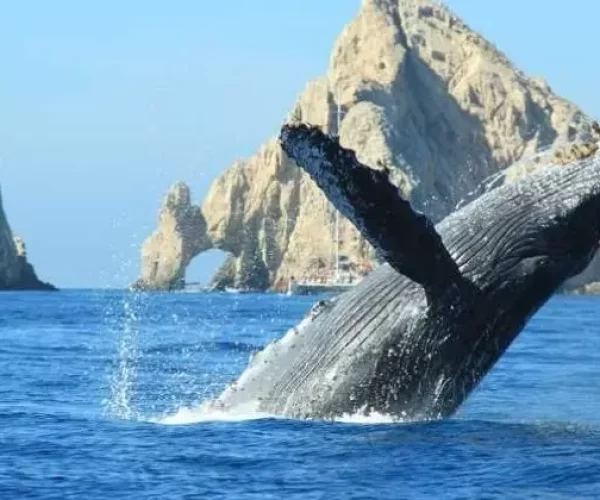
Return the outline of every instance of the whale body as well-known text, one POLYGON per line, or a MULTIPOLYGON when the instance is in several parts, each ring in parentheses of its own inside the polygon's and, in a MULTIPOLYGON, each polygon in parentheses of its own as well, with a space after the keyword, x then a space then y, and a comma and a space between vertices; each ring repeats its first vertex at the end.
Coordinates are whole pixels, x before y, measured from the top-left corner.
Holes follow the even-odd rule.
POLYGON ((347 150, 315 127, 301 125, 284 125, 279 139, 285 152, 310 175, 341 214, 351 220, 385 262, 346 293, 317 305, 298 326, 254 356, 246 371, 210 405, 225 410, 242 409, 295 418, 331 419, 349 414, 378 412, 398 419, 415 420, 442 418, 452 414, 486 375, 539 308, 570 278, 583 271, 598 249, 600 237, 600 162, 595 156, 565 165, 545 166, 521 180, 494 189, 450 215, 435 226, 425 215, 415 212, 389 181, 386 173, 362 165, 351 150, 347 150))

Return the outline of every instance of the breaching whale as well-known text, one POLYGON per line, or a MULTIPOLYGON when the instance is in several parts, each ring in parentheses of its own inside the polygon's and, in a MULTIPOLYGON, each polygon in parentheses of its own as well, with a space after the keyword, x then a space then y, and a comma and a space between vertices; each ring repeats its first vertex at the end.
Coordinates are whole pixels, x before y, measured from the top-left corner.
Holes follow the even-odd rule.
POLYGON ((582 272, 597 251, 600 238, 600 162, 593 157, 562 165, 545 166, 519 181, 498 187, 445 218, 436 226, 424 215, 413 210, 384 173, 360 164, 353 151, 342 148, 336 139, 328 137, 319 128, 301 125, 284 125, 279 139, 287 155, 309 174, 336 208, 356 226, 385 262, 351 290, 314 308, 301 324, 254 356, 241 377, 209 405, 226 411, 242 409, 295 418, 331 419, 347 414, 376 412, 407 420, 437 419, 451 415, 485 376, 538 309, 570 278, 582 272))

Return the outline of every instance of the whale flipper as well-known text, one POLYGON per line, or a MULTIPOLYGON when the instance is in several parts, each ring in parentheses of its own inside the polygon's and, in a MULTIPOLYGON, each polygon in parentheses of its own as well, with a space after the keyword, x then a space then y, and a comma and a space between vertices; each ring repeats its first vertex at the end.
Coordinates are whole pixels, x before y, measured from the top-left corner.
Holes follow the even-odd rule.
POLYGON ((402 198, 397 187, 390 182, 386 173, 369 168, 358 161, 353 151, 342 148, 337 140, 328 136, 318 128, 301 124, 295 125, 285 124, 281 130, 280 139, 283 150, 299 166, 308 173, 340 213, 351 221, 387 262, 397 271, 428 289, 441 289, 459 275, 458 268, 445 247, 432 222, 424 215, 413 210, 409 202, 402 198))

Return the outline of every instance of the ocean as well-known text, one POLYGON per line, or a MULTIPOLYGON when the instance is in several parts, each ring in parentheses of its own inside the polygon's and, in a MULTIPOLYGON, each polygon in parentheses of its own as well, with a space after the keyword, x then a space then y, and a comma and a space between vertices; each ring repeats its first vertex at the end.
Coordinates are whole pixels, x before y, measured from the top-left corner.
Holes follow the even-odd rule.
POLYGON ((239 499, 411 499, 600 498, 600 298, 557 296, 541 310, 456 416, 440 422, 395 424, 386 419, 347 418, 344 422, 299 421, 251 416, 206 416, 199 406, 241 373, 252 353, 300 321, 316 298, 272 295, 198 294, 140 294, 112 291, 68 291, 56 293, 2 293, 0 297, 0 499, 239 499))

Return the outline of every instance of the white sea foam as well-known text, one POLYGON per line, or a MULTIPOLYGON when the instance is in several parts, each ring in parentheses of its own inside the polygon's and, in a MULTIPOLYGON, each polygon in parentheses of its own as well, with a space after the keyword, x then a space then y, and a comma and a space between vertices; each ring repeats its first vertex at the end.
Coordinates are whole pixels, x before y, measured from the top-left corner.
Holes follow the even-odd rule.
MULTIPOLYGON (((223 409, 215 408, 210 402, 206 402, 195 408, 183 407, 179 409, 173 414, 158 418, 150 419, 151 422, 161 425, 188 425, 212 422, 239 422, 272 419, 285 420, 285 417, 255 411, 252 404, 247 407, 240 406, 233 409, 223 409)), ((378 425, 389 424, 408 423, 409 421, 394 416, 372 412, 368 415, 361 412, 353 414, 345 414, 332 420, 333 422, 345 424, 362 425, 378 425)), ((307 419, 310 421, 320 421, 317 419, 307 419)))
POLYGON ((214 407, 210 401, 195 408, 183 407, 179 409, 173 414, 151 420, 151 422, 162 425, 188 425, 211 422, 238 422, 269 419, 277 417, 264 413, 257 412, 252 408, 239 407, 234 410, 226 410, 214 407))
POLYGON ((347 424, 372 425, 393 424, 406 423, 404 420, 384 414, 376 413, 371 413, 368 415, 361 413, 357 413, 353 414, 346 414, 335 419, 335 422, 347 424))

